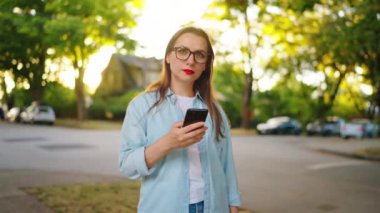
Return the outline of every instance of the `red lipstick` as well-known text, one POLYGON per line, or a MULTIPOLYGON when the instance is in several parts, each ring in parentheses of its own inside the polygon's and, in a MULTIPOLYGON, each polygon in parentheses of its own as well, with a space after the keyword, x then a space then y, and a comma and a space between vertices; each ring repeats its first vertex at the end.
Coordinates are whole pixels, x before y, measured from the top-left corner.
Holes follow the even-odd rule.
POLYGON ((194 71, 190 69, 183 69, 184 73, 187 75, 193 75, 194 73, 194 71))

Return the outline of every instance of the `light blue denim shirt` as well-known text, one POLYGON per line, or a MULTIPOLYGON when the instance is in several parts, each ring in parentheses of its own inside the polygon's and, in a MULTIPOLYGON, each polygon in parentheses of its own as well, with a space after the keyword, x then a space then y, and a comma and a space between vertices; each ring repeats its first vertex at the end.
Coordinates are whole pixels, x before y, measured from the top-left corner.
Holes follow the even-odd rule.
MULTIPOLYGON (((187 213, 189 209, 189 165, 187 152, 187 148, 174 150, 168 154, 154 165, 152 168, 148 169, 145 161, 144 152, 145 148, 156 141, 169 132, 174 122, 182 120, 184 116, 179 108, 176 104, 176 96, 169 89, 163 103, 149 111, 150 107, 155 103, 158 97, 158 93, 154 92, 150 92, 141 94, 131 101, 128 107, 122 128, 121 135, 121 146, 119 158, 119 166, 122 174, 131 179, 141 179, 140 200, 139 198, 138 212, 145 213, 160 212, 171 213, 187 213)), ((225 113, 221 111, 223 121, 222 130, 225 137, 216 142, 215 131, 210 116, 207 117, 205 125, 209 127, 203 139, 199 144, 200 156, 201 161, 203 178, 205 183, 204 200, 204 213, 229 213, 229 206, 240 206, 241 204, 232 152, 231 142, 228 121, 225 113)), ((197 97, 193 103, 193 107, 198 108, 208 108, 201 97, 197 92, 197 97)))

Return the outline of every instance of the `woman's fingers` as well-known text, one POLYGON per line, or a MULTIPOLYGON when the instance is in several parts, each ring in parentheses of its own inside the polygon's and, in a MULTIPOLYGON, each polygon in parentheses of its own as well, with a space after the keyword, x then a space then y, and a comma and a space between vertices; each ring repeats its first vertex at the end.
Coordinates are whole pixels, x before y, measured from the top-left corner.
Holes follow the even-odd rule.
POLYGON ((203 122, 198 122, 193 124, 192 124, 182 128, 185 133, 191 132, 199 128, 204 127, 205 123, 203 122))
POLYGON ((183 121, 177 121, 179 122, 175 122, 173 125, 174 128, 181 128, 183 125, 183 121))
POLYGON ((189 125, 185 127, 182 127, 183 123, 183 121, 179 121, 174 123, 170 132, 170 136, 173 140, 174 143, 176 143, 176 147, 181 148, 185 148, 193 144, 198 142, 202 139, 205 134, 206 130, 207 132, 207 128, 208 127, 204 126, 204 122, 199 122, 189 125))
POLYGON ((181 147, 186 147, 198 142, 202 139, 205 134, 207 127, 204 126, 202 127, 187 133, 183 135, 179 141, 181 143, 181 147))

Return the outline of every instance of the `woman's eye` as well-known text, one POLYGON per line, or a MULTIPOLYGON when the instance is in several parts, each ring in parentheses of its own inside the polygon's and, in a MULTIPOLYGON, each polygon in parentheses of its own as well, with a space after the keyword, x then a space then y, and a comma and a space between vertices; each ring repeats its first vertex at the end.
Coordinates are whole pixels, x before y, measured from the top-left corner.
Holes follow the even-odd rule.
POLYGON ((179 50, 178 48, 178 53, 183 54, 185 55, 189 53, 189 50, 188 50, 184 48, 180 48, 179 50))
POLYGON ((202 59, 206 58, 206 54, 205 54, 201 52, 196 52, 195 54, 195 58, 196 57, 200 59, 202 59))

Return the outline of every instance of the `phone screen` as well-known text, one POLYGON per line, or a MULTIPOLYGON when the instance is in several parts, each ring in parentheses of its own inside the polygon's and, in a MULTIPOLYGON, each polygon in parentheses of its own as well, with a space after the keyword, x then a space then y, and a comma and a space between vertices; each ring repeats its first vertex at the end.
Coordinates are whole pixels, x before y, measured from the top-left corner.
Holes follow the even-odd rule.
POLYGON ((184 127, 191 124, 198 122, 205 121, 208 113, 208 111, 207 109, 203 109, 189 108, 186 113, 184 122, 183 127, 184 127))

